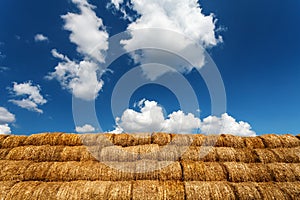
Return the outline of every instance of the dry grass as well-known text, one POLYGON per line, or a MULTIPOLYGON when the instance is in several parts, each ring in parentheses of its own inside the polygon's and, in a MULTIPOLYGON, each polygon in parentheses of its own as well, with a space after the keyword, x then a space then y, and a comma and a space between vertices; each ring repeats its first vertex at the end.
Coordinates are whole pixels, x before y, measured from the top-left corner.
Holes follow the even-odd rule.
POLYGON ((248 148, 256 149, 257 148, 265 148, 264 144, 261 138, 259 137, 246 137, 242 138, 244 139, 245 146, 248 148))
POLYGON ((226 181, 227 177, 225 172, 221 164, 214 162, 191 162, 185 161, 187 162, 182 162, 183 172, 185 182, 186 181, 226 181))
POLYGON ((230 184, 235 192, 237 199, 245 200, 249 200, 262 199, 260 193, 257 188, 258 184, 254 182, 245 182, 241 183, 230 183, 230 184))
POLYGON ((159 146, 163 146, 169 144, 171 141, 171 135, 166 133, 153 133, 151 138, 151 142, 154 144, 158 144, 159 146))
POLYGON ((132 190, 133 199, 153 200, 156 199, 171 199, 169 200, 178 199, 184 199, 185 195, 183 183, 182 182, 172 181, 163 181, 165 182, 159 181, 154 181, 145 180, 141 181, 134 181, 133 184, 133 192, 132 190))
POLYGON ((0 148, 12 148, 16 147, 21 146, 25 143, 24 142, 27 138, 27 136, 19 136, 11 135, 7 137, 6 137, 2 143, 2 147, 0 148))
POLYGON ((214 200, 230 200, 235 199, 235 195, 234 192, 231 187, 227 182, 206 182, 192 181, 190 182, 185 182, 186 198, 188 200, 201 199, 205 200, 209 199, 214 200))

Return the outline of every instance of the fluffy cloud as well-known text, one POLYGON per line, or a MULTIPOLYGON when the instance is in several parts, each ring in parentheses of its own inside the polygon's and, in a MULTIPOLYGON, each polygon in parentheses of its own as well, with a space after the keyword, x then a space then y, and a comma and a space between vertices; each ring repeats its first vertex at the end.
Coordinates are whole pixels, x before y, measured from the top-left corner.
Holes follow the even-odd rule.
MULTIPOLYGON (((127 29, 131 34, 131 39, 121 41, 127 51, 138 48, 142 45, 165 49, 188 58, 193 66, 183 66, 180 64, 174 67, 181 72, 189 72, 193 67, 200 68, 205 64, 204 48, 197 48, 194 43, 199 44, 205 47, 211 47, 217 45, 218 42, 222 41, 222 37, 216 37, 215 28, 216 30, 215 21, 213 14, 208 15, 204 15, 200 6, 197 0, 144 0, 130 0, 132 10, 134 10, 140 17, 128 25, 127 29), (169 30, 155 34, 151 31, 146 30, 150 28, 155 28, 169 30), (192 40, 176 35, 179 33, 191 39, 192 40), (141 33, 141 29, 145 29, 141 33)), ((135 53, 131 55, 137 63, 148 63, 154 60, 160 63, 166 63, 165 57, 161 57, 161 52, 144 50, 143 49, 142 54, 135 53)), ((111 0, 112 4, 118 9, 120 10, 125 6, 122 5, 123 1, 111 0)), ((149 79, 153 80, 164 73, 158 74, 149 73, 149 69, 145 74, 149 79)))
POLYGON ((9 101, 17 105, 22 108, 24 108, 28 110, 33 111, 40 113, 43 113, 43 111, 37 107, 46 103, 47 103, 47 100, 40 94, 41 90, 40 86, 38 85, 33 85, 32 82, 28 81, 30 82, 21 83, 19 84, 15 82, 13 84, 13 88, 11 89, 14 95, 17 96, 25 96, 27 97, 20 100, 13 99, 9 101))
POLYGON ((81 126, 76 126, 76 132, 80 133, 84 133, 93 132, 95 131, 95 129, 92 125, 88 124, 83 125, 85 126, 79 127, 81 126))
POLYGON ((226 113, 225 113, 220 117, 210 116, 204 119, 203 120, 201 127, 202 132, 206 134, 217 134, 222 133, 235 135, 246 136, 255 136, 256 134, 255 132, 251 130, 251 125, 246 122, 241 121, 237 122, 234 118, 230 116, 226 113))
POLYGON ((8 124, 9 123, 11 123, 15 121, 15 115, 9 112, 6 108, 2 107, 0 107, 0 134, 10 134, 11 132, 11 130, 8 124))
POLYGON ((34 40, 37 42, 48 41, 48 37, 47 37, 42 34, 37 34, 34 36, 34 40))
POLYGON ((77 45, 77 50, 83 57, 83 61, 73 61, 66 56, 60 53, 58 53, 56 49, 51 50, 52 56, 61 60, 56 67, 54 72, 50 73, 47 77, 49 79, 57 79, 61 84, 64 89, 68 89, 75 97, 88 101, 97 98, 99 92, 103 86, 103 82, 100 78, 104 71, 98 64, 105 62, 105 53, 108 48, 108 34, 106 31, 101 18, 98 18, 93 10, 96 7, 92 5, 85 0, 72 0, 73 3, 76 4, 80 11, 80 14, 70 13, 62 16, 65 22, 64 29, 70 31, 70 41, 77 45))
POLYGON ((79 62, 72 61, 67 57, 59 53, 54 49, 52 51, 52 55, 57 58, 61 59, 61 62, 55 67, 55 71, 51 73, 46 77, 49 79, 57 79, 61 84, 63 88, 67 89, 76 97, 85 100, 94 100, 98 95, 98 93, 101 89, 103 85, 103 81, 98 79, 98 75, 100 72, 97 64, 94 62, 88 60, 84 60, 79 62))
POLYGON ((71 32, 70 37, 70 41, 77 45, 77 51, 82 54, 96 60, 100 62, 104 62, 105 58, 104 53, 108 48, 108 34, 106 31, 101 18, 98 18, 93 9, 96 8, 85 0, 72 0, 73 3, 77 5, 80 10, 80 14, 73 13, 69 13, 62 16, 65 22, 64 29, 71 32))
POLYGON ((244 136, 256 136, 255 132, 251 130, 251 126, 247 123, 242 121, 238 122, 232 117, 225 113, 219 118, 214 116, 210 116, 206 118, 201 122, 201 120, 190 113, 186 114, 180 110, 169 114, 167 118, 164 117, 162 108, 154 101, 142 100, 136 105, 140 107, 140 112, 137 112, 131 109, 126 109, 120 118, 116 118, 116 127, 113 133, 129 132, 158 132, 160 131, 174 133, 192 133, 197 129, 201 129, 202 134, 219 134, 223 133, 228 134, 244 136))
POLYGON ((181 111, 174 112, 169 115, 166 120, 163 114, 163 109, 154 101, 143 100, 137 104, 140 106, 140 113, 130 109, 125 110, 121 118, 117 118, 116 121, 117 124, 116 128, 113 132, 117 133, 124 132, 152 132, 163 131, 168 132, 187 133, 191 132, 195 129, 199 128, 200 124, 200 120, 190 113, 185 114, 181 111))

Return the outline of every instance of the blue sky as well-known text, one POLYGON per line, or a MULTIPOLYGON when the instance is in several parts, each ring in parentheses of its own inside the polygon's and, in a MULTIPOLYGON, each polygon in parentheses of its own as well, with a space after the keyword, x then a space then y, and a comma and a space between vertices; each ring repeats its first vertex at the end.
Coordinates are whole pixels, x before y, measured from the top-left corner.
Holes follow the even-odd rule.
MULTIPOLYGON (((226 90, 227 104, 226 115, 209 118, 211 114, 211 100, 205 82, 196 69, 181 73, 192 85, 199 102, 200 114, 193 106, 183 109, 170 88, 154 84, 143 85, 132 94, 127 110, 118 110, 118 116, 113 115, 111 107, 112 93, 117 83, 125 74, 139 65, 140 60, 135 61, 133 55, 127 54, 114 61, 105 73, 98 69, 97 74, 92 70, 89 75, 98 78, 92 84, 100 84, 95 96, 87 92, 83 94, 81 90, 76 93, 79 99, 94 101, 99 124, 103 131, 110 131, 118 127, 125 131, 139 131, 139 129, 131 129, 131 125, 140 125, 138 119, 150 120, 152 123, 144 124, 144 130, 155 131, 162 123, 172 131, 175 115, 184 121, 183 126, 192 128, 183 131, 193 130, 200 123, 214 125, 221 123, 229 123, 228 128, 221 130, 231 132, 230 127, 237 126, 239 131, 248 131, 249 127, 239 124, 232 119, 250 124, 255 134, 272 133, 286 133, 299 134, 300 108, 300 96, 299 92, 300 80, 300 26, 300 2, 292 0, 282 1, 259 1, 255 0, 233 1, 202 0, 198 2, 202 10, 196 10, 194 14, 199 20, 187 18, 184 14, 172 13, 170 21, 179 22, 178 30, 190 35, 199 32, 199 36, 192 38, 203 44, 219 70, 226 90), (143 111, 149 109, 153 114, 151 121, 143 111), (207 38, 201 36, 204 32, 214 36, 207 38), (165 118, 154 125, 153 119, 165 118), (117 125, 115 121, 116 116, 121 118, 117 125), (173 114, 180 109, 183 113, 173 114), (205 22, 200 17, 207 17, 205 22), (135 105, 141 100, 141 105, 135 105)), ((72 87, 69 79, 61 80, 58 73, 50 75, 60 63, 67 63, 69 67, 76 67, 76 63, 83 69, 92 69, 96 58, 98 66, 102 66, 101 56, 105 56, 105 44, 95 49, 104 52, 93 56, 87 49, 88 43, 77 29, 66 28, 66 24, 76 24, 71 14, 68 19, 60 17, 69 13, 81 15, 84 8, 95 15, 91 19, 103 20, 101 26, 98 21, 87 22, 86 34, 96 29, 95 42, 108 39, 106 38, 127 30, 133 24, 136 28, 143 23, 151 26, 158 22, 152 19, 161 17, 157 11, 149 12, 145 6, 150 5, 159 10, 161 5, 154 0, 144 6, 132 1, 111 1, 122 3, 108 6, 112 2, 108 1, 85 0, 55 0, 49 1, 27 0, 0 1, 0 106, 4 112, 0 112, 0 125, 9 127, 11 133, 20 134, 54 131, 75 132, 75 127, 84 129, 84 125, 89 125, 96 129, 86 126, 88 131, 98 131, 99 127, 88 119, 82 124, 74 123, 72 107, 72 87), (31 105, 19 106, 22 99, 31 105), (106 33, 108 37, 101 35, 99 33, 106 33), (75 36, 72 41, 71 36, 72 32, 75 36), (128 17, 124 19, 124 11, 128 17), (84 64, 92 66, 84 68, 84 64), (84 60, 88 62, 79 65, 84 60), (125 6, 130 2, 131 7, 125 6), (55 48, 57 55, 53 54, 55 48)), ((146 59, 154 59, 153 54, 145 51, 146 59)), ((190 7, 197 6, 193 0, 185 0, 181 2, 191 3, 190 7)), ((159 34, 153 43, 160 44, 159 34)), ((162 7, 163 13, 168 13, 168 7, 162 7)), ((170 37, 170 44, 177 42, 170 37)), ((190 101, 188 94, 185 103, 190 101)), ((133 39, 130 44, 137 45, 133 39)), ((175 8, 178 1, 174 1, 175 8)), ((171 28, 167 26, 159 28, 171 28)))

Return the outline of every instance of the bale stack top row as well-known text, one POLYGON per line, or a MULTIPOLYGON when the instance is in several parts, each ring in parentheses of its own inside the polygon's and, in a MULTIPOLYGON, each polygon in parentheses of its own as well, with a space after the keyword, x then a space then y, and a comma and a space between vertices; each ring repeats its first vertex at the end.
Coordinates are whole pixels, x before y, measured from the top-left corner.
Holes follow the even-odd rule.
POLYGON ((224 134, 220 135, 180 134, 154 133, 124 134, 89 134, 43 133, 28 136, 0 135, 0 199, 297 199, 300 195, 300 136, 271 134, 254 137, 241 137, 224 134))

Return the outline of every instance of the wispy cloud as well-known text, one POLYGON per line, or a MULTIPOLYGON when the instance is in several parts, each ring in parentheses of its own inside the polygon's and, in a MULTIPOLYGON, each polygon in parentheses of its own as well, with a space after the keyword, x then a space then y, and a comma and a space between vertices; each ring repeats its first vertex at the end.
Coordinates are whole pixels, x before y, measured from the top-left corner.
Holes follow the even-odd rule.
POLYGON ((34 36, 34 40, 37 42, 49 41, 48 37, 42 34, 37 34, 34 36))

